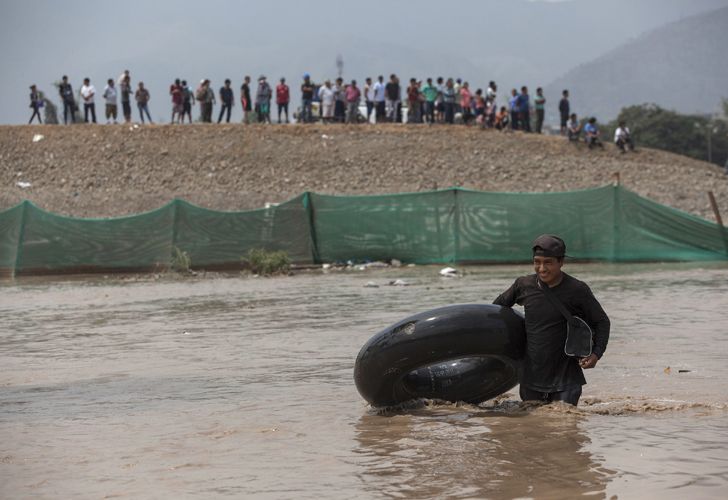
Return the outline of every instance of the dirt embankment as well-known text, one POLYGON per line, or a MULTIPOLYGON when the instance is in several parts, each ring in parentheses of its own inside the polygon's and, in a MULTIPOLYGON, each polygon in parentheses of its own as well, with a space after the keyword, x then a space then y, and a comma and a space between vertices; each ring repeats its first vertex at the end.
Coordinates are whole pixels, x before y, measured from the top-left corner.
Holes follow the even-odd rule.
POLYGON ((136 126, 123 125, 29 126, 2 126, 0 130, 0 210, 26 199, 49 211, 66 215, 90 217, 116 216, 152 210, 177 197, 211 209, 240 210, 262 207, 265 202, 282 202, 304 191, 334 194, 367 194, 421 191, 456 186, 487 191, 564 191, 601 186, 610 182, 614 173, 620 171, 622 184, 629 189, 664 204, 714 220, 706 191, 713 190, 724 217, 728 217, 728 178, 719 167, 657 150, 641 149, 636 153, 620 154, 609 141, 603 150, 589 150, 582 144, 569 144, 564 138, 518 133, 504 133, 454 126, 361 125, 357 126, 314 125, 262 126, 196 124, 136 126))

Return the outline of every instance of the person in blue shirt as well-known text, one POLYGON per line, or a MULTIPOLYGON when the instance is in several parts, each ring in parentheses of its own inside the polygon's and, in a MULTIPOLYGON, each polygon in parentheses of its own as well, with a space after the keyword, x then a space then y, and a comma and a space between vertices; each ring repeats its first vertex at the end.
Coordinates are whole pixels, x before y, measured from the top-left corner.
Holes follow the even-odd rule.
POLYGON ((511 91, 511 96, 509 99, 509 108, 511 115, 511 126, 512 130, 519 130, 519 114, 518 95, 517 91, 514 87, 511 91))
POLYGON ((517 98, 517 102, 519 113, 519 117, 521 122, 520 127, 523 131, 527 132, 531 132, 530 119, 530 100, 527 87, 523 86, 521 89, 521 94, 517 98))
POLYGON ((583 130, 586 143, 591 150, 595 145, 602 148, 604 147, 600 139, 600 132, 597 126, 595 117, 591 117, 588 121, 583 130))

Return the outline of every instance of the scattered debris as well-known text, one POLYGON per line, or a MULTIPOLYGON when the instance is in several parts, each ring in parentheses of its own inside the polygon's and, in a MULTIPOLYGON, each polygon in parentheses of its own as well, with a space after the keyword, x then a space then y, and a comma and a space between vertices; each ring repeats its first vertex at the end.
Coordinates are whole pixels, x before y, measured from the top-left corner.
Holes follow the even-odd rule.
POLYGON ((402 266, 402 262, 400 260, 396 259, 392 259, 391 262, 391 266, 394 267, 400 267, 402 266))
POLYGON ((455 268, 449 267, 445 267, 439 271, 439 274, 444 277, 456 277, 458 276, 458 272, 455 268))
POLYGON ((35 134, 33 137, 32 142, 36 143, 39 142, 44 139, 44 135, 40 134, 35 134))
POLYGON ((364 287, 371 288, 377 288, 380 286, 375 283, 371 281, 368 281, 364 286, 364 287))
POLYGON ((371 262, 363 264, 366 268, 385 268, 390 267, 388 266, 390 265, 385 262, 379 261, 373 261, 375 262, 371 262))
POLYGON ((388 285, 393 286, 409 286, 409 283, 408 283, 401 279, 397 279, 389 282, 388 285))
POLYGON ((671 369, 669 365, 668 367, 667 367, 663 370, 665 374, 669 374, 668 375, 671 373, 671 369))
POLYGON ((330 263, 325 263, 322 265, 322 269, 325 270, 327 270, 331 268, 332 267, 330 263))
POLYGON ((16 183, 17 186, 24 189, 27 188, 31 187, 31 183, 29 182, 20 181, 16 183))

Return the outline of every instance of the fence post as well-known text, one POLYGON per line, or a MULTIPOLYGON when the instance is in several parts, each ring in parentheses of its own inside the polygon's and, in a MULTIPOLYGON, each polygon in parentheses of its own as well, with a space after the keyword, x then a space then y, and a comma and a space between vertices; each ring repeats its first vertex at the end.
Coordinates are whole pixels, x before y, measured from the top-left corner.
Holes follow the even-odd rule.
POLYGON ((713 210, 716 220, 717 223, 721 226, 723 226, 723 222, 722 219, 716 200, 712 191, 708 191, 708 195, 712 210, 713 210))
POLYGON ((726 234, 726 229, 723 223, 722 219, 716 200, 712 191, 708 191, 708 195, 712 210, 713 210, 716 221, 718 225, 718 228, 726 250, 726 254, 728 255, 728 237, 726 234))
POLYGON ((613 230, 612 253, 611 262, 618 262, 619 260, 621 243, 620 238, 620 193, 621 187, 618 182, 619 178, 618 172, 616 175, 617 181, 613 186, 612 208, 613 212, 613 230))
POLYGON ((306 211, 308 224, 311 250, 311 256, 313 264, 320 264, 321 262, 318 246, 316 227, 315 208, 314 209, 313 198, 310 191, 305 191, 303 198, 303 204, 306 211))
POLYGON ((25 234, 25 230, 27 218, 27 211, 30 204, 29 200, 23 200, 22 205, 21 218, 19 231, 18 236, 18 240, 14 265, 11 274, 11 278, 15 278, 17 271, 20 266, 22 257, 22 251, 25 234))
POLYGON ((172 202, 173 217, 172 224, 171 246, 170 249, 169 261, 167 264, 168 267, 170 261, 171 263, 175 255, 175 251, 177 238, 178 228, 178 209, 179 199, 175 198, 172 202))
POLYGON ((459 199, 458 194, 459 188, 454 187, 450 189, 452 189, 453 193, 453 206, 454 214, 453 218, 454 230, 454 253, 453 257, 452 262, 456 263, 459 262, 460 236, 460 222, 459 203, 459 199))

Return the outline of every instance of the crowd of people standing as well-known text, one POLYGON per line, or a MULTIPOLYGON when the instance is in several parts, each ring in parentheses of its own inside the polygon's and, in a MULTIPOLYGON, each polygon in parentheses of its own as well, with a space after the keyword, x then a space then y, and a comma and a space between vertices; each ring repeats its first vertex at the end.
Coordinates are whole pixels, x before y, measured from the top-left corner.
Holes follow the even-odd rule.
MULTIPOLYGON (((532 97, 527 86, 515 88, 498 104, 498 85, 492 80, 485 89, 473 89, 468 82, 458 78, 427 78, 423 81, 412 77, 406 87, 394 73, 387 80, 381 75, 376 79, 366 78, 361 88, 355 79, 345 83, 341 77, 318 84, 314 83, 310 74, 304 73, 300 86, 301 106, 295 113, 290 111, 291 89, 282 77, 274 89, 263 74, 254 86, 250 76, 245 76, 239 90, 239 97, 244 123, 271 123, 272 102, 275 98, 278 123, 310 123, 318 121, 326 123, 386 123, 461 124, 501 130, 543 133, 546 115, 546 98, 540 86, 532 97)), ((171 123, 193 123, 192 111, 194 106, 199 106, 199 122, 212 123, 214 106, 220 104, 217 123, 229 123, 236 101, 231 79, 226 79, 216 94, 210 79, 202 79, 194 91, 186 80, 177 78, 170 86, 171 123)), ((141 81, 133 88, 129 70, 125 70, 117 80, 109 78, 100 97, 104 99, 106 123, 119 123, 118 103, 120 102, 123 120, 128 123, 132 122, 132 103, 137 106, 140 123, 153 122, 149 109, 151 94, 141 81)), ((89 78, 84 78, 77 97, 74 91, 65 74, 57 85, 63 108, 63 123, 81 121, 79 103, 83 105, 83 121, 97 123, 95 103, 96 90, 89 78)), ((563 90, 558 106, 561 134, 572 140, 584 139, 590 147, 601 146, 596 119, 590 118, 583 127, 571 109, 568 90, 563 90)), ((37 118, 41 122, 42 93, 33 84, 30 97, 33 113, 30 122, 37 118)), ((614 142, 623 150, 632 146, 631 134, 623 123, 614 142)))

